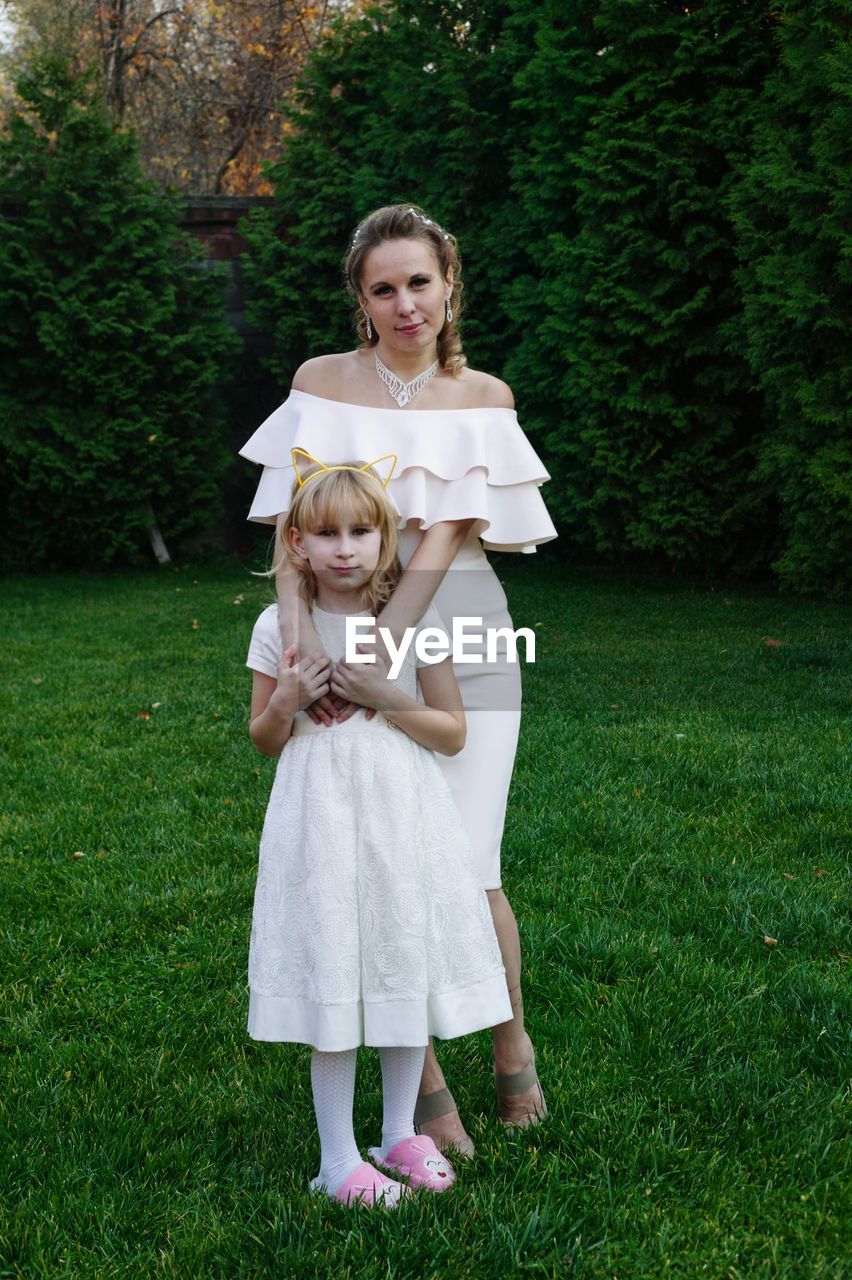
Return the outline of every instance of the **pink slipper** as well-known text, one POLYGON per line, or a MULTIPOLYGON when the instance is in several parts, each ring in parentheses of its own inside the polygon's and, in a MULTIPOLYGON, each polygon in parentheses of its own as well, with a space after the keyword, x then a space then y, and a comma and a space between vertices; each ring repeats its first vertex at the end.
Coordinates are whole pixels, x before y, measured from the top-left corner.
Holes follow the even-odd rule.
POLYGON ((378 1148, 371 1148, 367 1153, 375 1163, 393 1173, 405 1178, 410 1187, 416 1189, 422 1188, 437 1193, 446 1191, 454 1184, 456 1177, 453 1167, 437 1148, 433 1140, 426 1135, 418 1135, 396 1143, 383 1159, 378 1148))
POLYGON ((381 1207, 391 1209, 397 1208, 402 1197, 410 1194, 409 1189, 398 1182, 386 1177, 369 1163, 365 1162, 360 1165, 332 1192, 319 1177, 312 1180, 310 1186, 312 1191, 323 1191, 332 1199, 348 1207, 368 1208, 381 1207))

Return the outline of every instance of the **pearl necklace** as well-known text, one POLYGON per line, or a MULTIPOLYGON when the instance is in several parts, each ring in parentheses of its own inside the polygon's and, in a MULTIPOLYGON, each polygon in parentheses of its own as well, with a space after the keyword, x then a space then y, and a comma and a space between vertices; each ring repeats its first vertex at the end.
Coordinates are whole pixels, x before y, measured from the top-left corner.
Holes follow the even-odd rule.
POLYGON ((375 351, 375 361, 377 373, 386 386, 391 396, 401 409, 418 394, 435 375, 439 366, 438 358, 425 370, 406 384, 383 363, 377 351, 375 351))

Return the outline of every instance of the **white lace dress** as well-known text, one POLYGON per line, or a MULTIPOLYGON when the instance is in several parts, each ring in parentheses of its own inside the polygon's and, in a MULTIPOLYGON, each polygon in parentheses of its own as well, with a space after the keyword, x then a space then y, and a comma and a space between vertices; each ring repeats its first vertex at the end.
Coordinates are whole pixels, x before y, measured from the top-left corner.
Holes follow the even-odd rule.
MULTIPOLYGON (((301 711, 280 758, 262 832, 249 953, 249 1034, 257 1040, 302 1042, 330 1052, 363 1045, 424 1046, 430 1034, 445 1040, 498 1024, 512 1017, 502 961, 485 892, 473 872, 465 830, 436 757, 378 714, 369 722, 361 710, 342 725, 317 726, 301 711)), ((247 662, 249 667, 275 677, 280 651, 276 606, 269 607, 256 622, 247 662)), ((315 610, 314 622, 331 658, 339 659, 345 650, 345 616, 315 610)), ((406 693, 417 696, 413 645, 397 679, 406 693)), ((441 625, 439 618, 427 614, 421 625, 441 625)))
MULTIPOLYGON (((513 628, 504 591, 483 550, 527 552, 557 536, 539 491, 549 475, 522 432, 514 409, 478 408, 452 410, 374 409, 296 391, 262 424, 240 452, 264 467, 248 518, 272 524, 289 505, 294 477, 290 450, 299 446, 324 463, 373 460, 393 452, 399 460, 388 490, 400 513, 400 556, 406 566, 426 529, 437 522, 470 519, 476 521, 433 600, 450 631, 454 616, 479 616, 486 628, 513 628)), ((501 887, 501 841, 520 723, 521 686, 519 665, 502 661, 495 664, 455 664, 467 720, 467 744, 456 757, 437 757, 466 827, 477 873, 487 890, 501 887)), ((534 626, 534 618, 515 619, 515 626, 534 626)))

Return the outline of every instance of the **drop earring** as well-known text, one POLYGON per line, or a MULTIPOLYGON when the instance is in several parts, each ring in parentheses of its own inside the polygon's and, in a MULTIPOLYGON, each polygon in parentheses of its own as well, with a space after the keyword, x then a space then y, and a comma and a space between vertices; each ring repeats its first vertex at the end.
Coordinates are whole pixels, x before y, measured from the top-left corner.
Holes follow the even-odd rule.
POLYGON ((448 296, 445 300, 446 306, 446 320, 448 324, 452 322, 453 316, 453 312, 451 308, 450 302, 450 298, 448 296))
POLYGON ((370 318, 369 313, 365 312, 366 320, 366 332, 368 340, 372 340, 373 332, 370 318))

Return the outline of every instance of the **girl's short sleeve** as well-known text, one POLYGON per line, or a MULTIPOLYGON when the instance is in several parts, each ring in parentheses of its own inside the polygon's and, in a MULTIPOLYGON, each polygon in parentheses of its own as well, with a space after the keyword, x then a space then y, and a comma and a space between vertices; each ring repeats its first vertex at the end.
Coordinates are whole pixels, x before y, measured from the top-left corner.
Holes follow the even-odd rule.
POLYGON ((249 647, 246 666, 253 670, 272 677, 277 678, 281 647, 277 616, 277 605, 273 604, 263 611, 255 623, 249 647))

